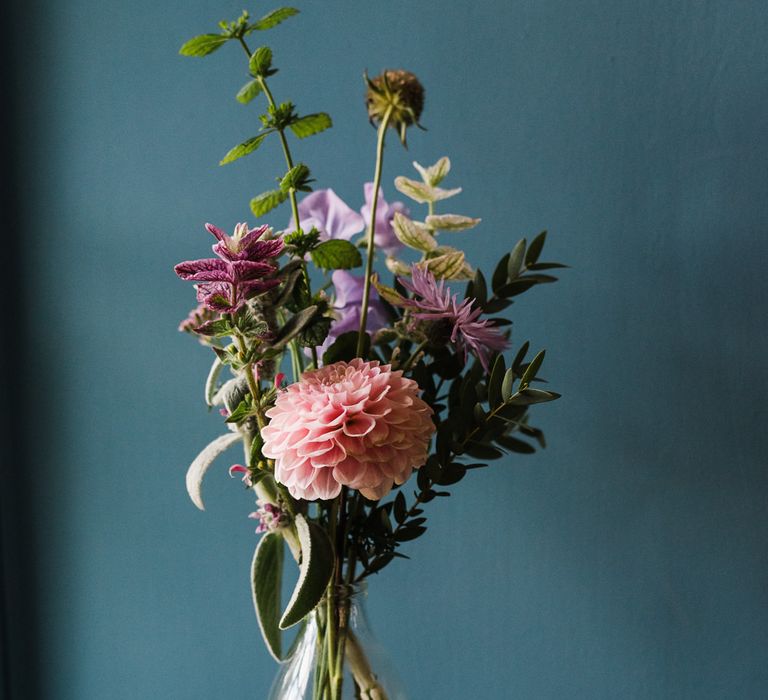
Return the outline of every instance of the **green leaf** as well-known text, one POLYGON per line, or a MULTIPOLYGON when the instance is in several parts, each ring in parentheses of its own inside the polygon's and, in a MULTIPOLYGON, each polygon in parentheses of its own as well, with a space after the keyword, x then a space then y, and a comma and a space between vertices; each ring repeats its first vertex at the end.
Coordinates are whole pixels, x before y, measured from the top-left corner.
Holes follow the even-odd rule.
POLYGON ((546 402, 558 399, 562 396, 555 392, 540 390, 528 387, 513 395, 507 403, 512 406, 523 406, 546 402))
POLYGON ((268 46, 263 46, 256 49, 251 56, 249 62, 249 71, 254 76, 264 76, 268 74, 272 64, 272 51, 268 46))
POLYGON ((393 510, 395 519, 397 523, 402 523, 405 519, 407 513, 405 497, 403 491, 398 491, 393 504, 393 510))
POLYGON ((193 56, 200 57, 205 56, 215 51, 219 48, 228 40, 227 36, 216 34, 205 34, 193 38, 186 42, 180 49, 179 54, 187 56, 193 56))
POLYGON ((301 621, 306 615, 314 609, 323 597, 334 570, 334 557, 333 546, 325 530, 312 521, 307 521, 303 515, 296 514, 295 524, 301 549, 301 555, 299 579, 279 624, 279 629, 286 629, 301 621))
POLYGON ((299 344, 303 347, 316 347, 322 345, 329 333, 332 321, 329 317, 320 317, 315 320, 309 325, 299 334, 298 339, 299 344))
POLYGON ((397 238, 405 245, 413 249, 425 252, 433 251, 438 246, 437 241, 430 231, 420 224, 411 220, 400 212, 396 212, 392 221, 393 229, 397 238))
POLYGON ((239 432, 229 432, 220 436, 207 445, 199 454, 191 464, 186 475, 186 487, 191 500, 200 510, 204 510, 201 492, 202 481, 208 469, 216 458, 234 444, 243 438, 239 432))
POLYGON ((501 387, 502 400, 506 403, 512 395, 513 391, 513 386, 515 378, 515 371, 511 368, 506 370, 501 387))
POLYGON ((427 215, 425 222, 428 228, 445 231, 460 231, 473 228, 481 222, 481 218, 475 218, 452 214, 444 214, 442 215, 427 215))
POLYGON ((280 183, 280 189, 287 193, 290 189, 308 191, 307 185, 310 172, 309 167, 302 163, 299 163, 291 168, 284 176, 280 183))
POLYGON ((506 367, 503 355, 499 354, 494 363, 488 383, 488 395, 491 408, 495 408, 503 402, 503 393, 502 386, 506 372, 506 367))
POLYGON ((492 278, 492 288, 495 294, 507 283, 508 277, 508 262, 511 256, 509 253, 501 258, 494 271, 492 278))
POLYGON ((279 662, 282 657, 282 633, 279 625, 281 605, 281 590, 284 555, 284 544, 282 535, 277 532, 269 532, 262 537, 255 551, 251 568, 252 595, 255 610, 261 632, 269 652, 279 662))
POLYGON ((547 231, 543 231, 534 238, 529 247, 525 257, 525 264, 528 266, 537 262, 543 248, 546 239, 547 231))
POLYGON ((451 163, 449 158, 446 156, 441 158, 433 165, 426 168, 414 161, 413 166, 420 174, 425 184, 432 186, 436 186, 446 177, 449 172, 451 167, 451 163))
POLYGON ((234 331, 233 327, 227 319, 217 319, 215 320, 207 321, 195 329, 195 332, 201 335, 209 337, 224 337, 232 334, 234 331))
POLYGON ((292 316, 284 326, 280 329, 275 338, 270 344, 271 349, 279 349, 285 346, 305 328, 310 324, 314 317, 318 307, 313 305, 301 310, 292 316))
POLYGON ((496 459, 502 457, 503 453, 495 447, 477 442, 469 442, 465 449, 466 454, 484 460, 496 459))
POLYGON ((528 269, 533 271, 537 271, 555 269, 565 269, 570 266, 564 264, 558 263, 537 262, 532 264, 528 265, 528 269))
POLYGON ((251 200, 250 205, 253 214, 257 217, 262 216, 278 206, 288 199, 289 193, 281 190, 273 190, 261 194, 251 200))
POLYGON ((205 401, 208 406, 213 406, 213 399, 217 389, 217 384, 218 378, 224 366, 224 364, 220 358, 216 356, 212 364, 207 377, 205 387, 205 401))
POLYGON ((526 239, 520 239, 511 252, 508 260, 507 269, 507 280, 513 280, 517 278, 520 272, 525 255, 526 247, 526 239))
POLYGON ((350 269, 362 265, 362 257, 360 252, 351 242, 340 239, 331 239, 319 244, 310 254, 312 261, 317 267, 325 270, 332 269, 350 269))
POLYGON ((326 130, 332 126, 332 121, 330 117, 327 113, 316 113, 301 117, 289 125, 290 130, 299 138, 302 139, 326 130))
MULTIPOLYGON (((323 355, 323 365, 328 365, 340 361, 349 361, 355 357, 358 337, 358 331, 349 331, 339 336, 323 355)), ((365 337, 363 353, 363 357, 367 356, 370 349, 370 336, 365 332, 365 337)))
POLYGON ((540 368, 545 356, 545 350, 541 350, 528 365, 522 376, 520 381, 519 390, 525 389, 536 376, 536 374, 540 368))
POLYGON ((506 435, 502 435, 497 438, 496 441, 500 446, 512 452, 523 454, 531 454, 536 452, 535 448, 530 444, 524 441, 514 437, 506 435))
POLYGON ((520 374, 520 368, 524 361, 526 355, 529 349, 530 345, 529 341, 526 341, 519 349, 512 364, 512 366, 516 373, 520 374))
POLYGON ((300 10, 290 7, 283 7, 270 12, 252 25, 247 29, 246 34, 256 30, 265 30, 273 28, 292 16, 298 14, 300 10))
POLYGON ((248 401, 242 400, 226 419, 225 422, 233 424, 241 422, 253 414, 251 406, 248 401))
POLYGON ((268 132, 251 138, 231 149, 218 164, 224 165, 251 153, 258 148, 270 132, 268 132))
POLYGON ((243 85, 236 95, 236 99, 243 104, 247 104, 260 94, 263 89, 259 80, 254 79, 243 85))
POLYGON ((473 280, 468 287, 471 286, 472 294, 467 296, 475 299, 478 306, 483 307, 485 306, 487 299, 487 284, 483 273, 478 269, 473 280))

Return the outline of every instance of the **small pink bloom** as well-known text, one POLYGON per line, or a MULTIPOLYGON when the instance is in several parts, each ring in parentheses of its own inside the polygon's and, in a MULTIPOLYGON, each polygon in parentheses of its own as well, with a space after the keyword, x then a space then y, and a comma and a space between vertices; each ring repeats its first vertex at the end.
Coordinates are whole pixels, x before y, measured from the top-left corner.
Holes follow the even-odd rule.
POLYGON ((304 373, 300 381, 291 385, 277 396, 275 406, 266 412, 271 421, 262 431, 264 456, 275 459, 275 477, 296 498, 310 500, 335 498, 343 485, 357 489, 368 499, 378 500, 388 493, 395 484, 403 484, 426 460, 430 439, 435 430, 431 417, 433 411, 418 395, 419 388, 416 382, 403 376, 402 371, 392 371, 391 366, 356 358, 348 362, 338 362, 314 371, 304 373))

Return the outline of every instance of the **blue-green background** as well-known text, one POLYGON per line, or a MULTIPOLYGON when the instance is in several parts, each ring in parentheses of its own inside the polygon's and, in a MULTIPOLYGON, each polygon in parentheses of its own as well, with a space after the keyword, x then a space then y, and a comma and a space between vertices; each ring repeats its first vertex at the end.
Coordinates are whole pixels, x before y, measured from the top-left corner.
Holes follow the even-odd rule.
MULTIPOLYGON (((451 206, 484 219, 480 228, 455 238, 486 271, 519 238, 550 230, 546 256, 572 265, 558 284, 534 290, 513 307, 514 340, 549 349, 544 372, 563 399, 534 412, 549 439, 548 449, 471 473, 450 498, 430 504, 431 531, 371 584, 371 620, 417 700, 473 698, 762 698, 768 696, 768 622, 765 262, 768 251, 767 11, 764 2, 490 0, 483 2, 302 2, 302 15, 252 41, 272 44, 280 73, 272 80, 276 97, 334 115, 335 129, 294 146, 323 186, 331 186, 356 209, 362 202, 362 183, 371 178, 374 136, 363 111, 361 71, 406 66, 426 85, 425 132, 412 132, 407 154, 393 142, 387 152, 385 195, 393 199, 392 177, 449 153, 454 167, 447 185, 465 188, 451 206)), ((194 509, 182 482, 187 463, 221 428, 200 400, 210 356, 175 327, 193 303, 192 290, 171 273, 174 262, 204 255, 212 242, 201 226, 208 220, 228 229, 249 216, 248 199, 269 186, 282 167, 275 143, 226 168, 216 164, 229 148, 255 132, 256 108, 239 105, 233 96, 247 77, 242 53, 232 45, 204 60, 179 57, 181 42, 240 12, 242 0, 37 1, 17 10, 15 83, 13 91, 16 211, 14 269, 23 271, 24 333, 12 336, 24 426, 16 436, 24 479, 18 482, 18 597, 9 618, 13 699, 263 698, 275 669, 262 644, 251 606, 247 572, 255 542, 249 496, 226 476, 226 458, 208 475, 206 513, 194 509)), ((271 220, 281 227, 289 217, 284 209, 271 220)))

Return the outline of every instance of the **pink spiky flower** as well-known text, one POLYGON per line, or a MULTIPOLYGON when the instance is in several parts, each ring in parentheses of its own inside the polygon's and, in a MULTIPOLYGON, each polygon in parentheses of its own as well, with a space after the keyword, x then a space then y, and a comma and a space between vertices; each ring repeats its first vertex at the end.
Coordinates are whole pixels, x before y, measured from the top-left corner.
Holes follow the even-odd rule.
POLYGON ((436 428, 431 420, 432 410, 418 395, 419 388, 416 382, 403 376, 402 371, 392 371, 391 366, 356 358, 348 362, 339 362, 303 374, 301 379, 278 394, 275 405, 266 413, 271 422, 262 431, 264 456, 275 460, 275 477, 296 498, 310 500, 335 498, 343 485, 357 489, 368 499, 378 500, 388 493, 395 484, 402 484, 426 461, 429 441, 436 428))
POLYGON ((449 339, 466 358, 468 348, 479 358, 485 370, 489 372, 489 358, 493 351, 501 351, 508 347, 509 343, 502 333, 485 319, 481 319, 482 309, 474 305, 475 299, 465 299, 459 303, 456 294, 452 294, 450 289, 442 279, 439 283, 430 271, 417 264, 412 266, 412 279, 399 278, 402 285, 415 295, 410 299, 403 299, 399 305, 412 310, 411 314, 414 319, 446 324, 450 333, 449 339))

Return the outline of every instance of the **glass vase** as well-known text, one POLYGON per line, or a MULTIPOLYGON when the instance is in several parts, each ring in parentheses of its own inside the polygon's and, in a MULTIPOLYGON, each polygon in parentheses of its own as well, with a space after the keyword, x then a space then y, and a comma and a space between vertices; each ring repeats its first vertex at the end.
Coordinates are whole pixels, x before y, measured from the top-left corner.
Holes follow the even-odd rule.
POLYGON ((371 634, 365 610, 366 586, 361 584, 339 589, 335 595, 336 614, 345 622, 339 629, 330 630, 328 607, 322 603, 305 620, 286 659, 282 662, 269 694, 269 700, 407 700, 402 684, 395 671, 386 651, 371 634), (345 636, 343 659, 329 662, 329 634, 345 636), (329 664, 344 672, 328 673, 329 664))

